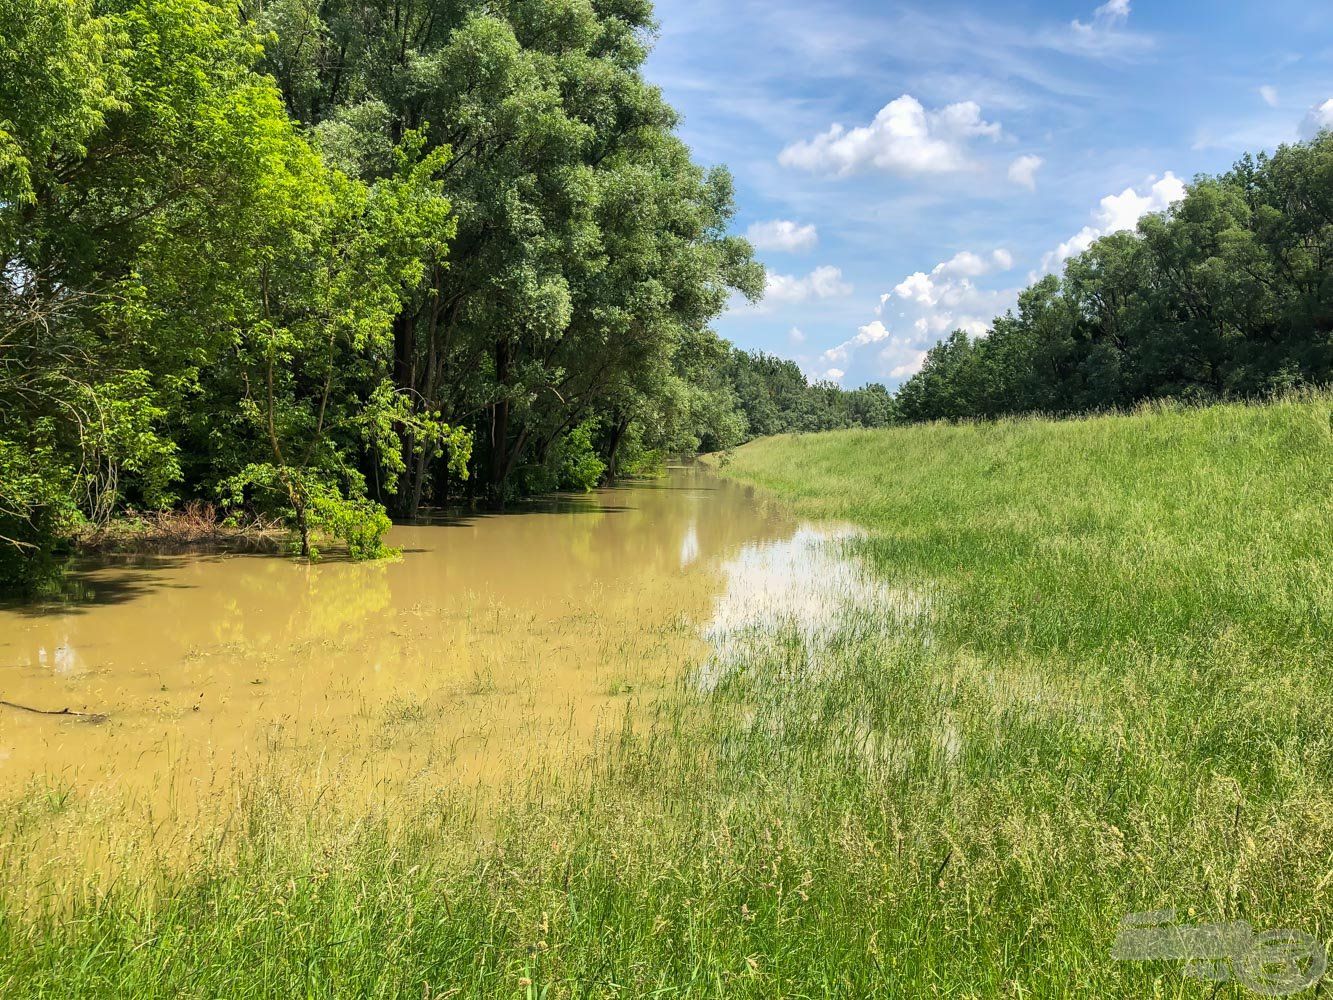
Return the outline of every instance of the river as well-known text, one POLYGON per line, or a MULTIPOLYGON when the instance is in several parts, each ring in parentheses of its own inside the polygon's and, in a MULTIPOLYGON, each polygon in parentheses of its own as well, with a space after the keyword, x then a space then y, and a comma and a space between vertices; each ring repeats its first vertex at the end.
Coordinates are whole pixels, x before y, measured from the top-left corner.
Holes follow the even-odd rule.
POLYGON ((45 711, 69 708, 95 718, 49 716, 0 705, 0 800, 76 803, 81 813, 134 810, 164 825, 228 808, 258 774, 274 777, 310 801, 334 793, 348 805, 401 788, 489 787, 536 768, 555 769, 594 750, 598 735, 616 732, 627 706, 651 700, 707 657, 706 632, 742 553, 797 533, 791 519, 743 488, 697 468, 679 467, 663 479, 537 503, 501 515, 464 515, 393 529, 390 540, 403 554, 386 562, 304 561, 272 555, 202 554, 100 559, 75 568, 78 598, 61 604, 10 606, 0 610, 0 700, 45 711))

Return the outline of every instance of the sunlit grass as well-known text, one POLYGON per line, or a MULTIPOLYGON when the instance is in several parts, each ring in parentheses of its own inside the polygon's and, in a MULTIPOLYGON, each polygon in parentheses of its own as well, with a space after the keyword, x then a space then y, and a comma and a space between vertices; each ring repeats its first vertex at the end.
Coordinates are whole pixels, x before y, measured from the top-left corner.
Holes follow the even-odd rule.
MULTIPOLYGON (((44 911, 0 915, 0 996, 710 996, 1239 997, 1239 987, 1184 980, 1179 963, 1120 964, 1109 958, 1117 924, 1126 912, 1176 907, 1196 920, 1235 919, 1333 936, 1333 678, 1333 443, 1327 397, 1266 406, 1152 412, 1082 421, 904 429, 765 440, 738 451, 724 473, 761 486, 807 514, 860 522, 866 535, 838 543, 858 554, 890 594, 912 594, 921 613, 905 615, 854 602, 839 634, 816 646, 785 620, 704 686, 691 669, 671 696, 641 701, 623 730, 603 734, 582 765, 539 771, 481 814, 475 798, 452 792, 338 822, 268 786, 252 789, 224 843, 170 879, 53 887, 44 911)), ((55 810, 49 789, 21 814, 27 829, 55 810)))

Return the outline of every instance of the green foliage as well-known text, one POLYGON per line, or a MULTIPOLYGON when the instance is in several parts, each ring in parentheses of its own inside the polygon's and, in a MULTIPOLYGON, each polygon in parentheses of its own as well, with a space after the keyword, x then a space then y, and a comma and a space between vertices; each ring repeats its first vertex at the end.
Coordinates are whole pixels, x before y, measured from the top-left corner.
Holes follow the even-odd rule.
POLYGON ((0 204, 7 207, 0 215, 0 240, 7 242, 20 236, 13 227, 24 218, 22 207, 37 203, 37 191, 51 182, 60 165, 84 154, 88 139, 104 125, 107 114, 124 107, 118 93, 126 85, 118 66, 124 42, 114 23, 94 16, 92 3, 63 0, 5 0, 0 3, 0 24, 5 25, 0 52, 0 204))
POLYGON ((591 422, 584 422, 562 437, 553 450, 552 460, 556 471, 557 482, 560 489, 587 492, 599 483, 606 469, 606 463, 601 460, 593 446, 591 422))
POLYGON ((273 82, 254 68, 264 50, 254 25, 209 0, 129 0, 101 7, 14 0, 14 29, 0 37, 0 129, 0 437, 13 455, 48 479, 39 493, 14 481, 5 486, 9 547, 50 552, 72 520, 46 514, 58 499, 99 524, 128 502, 157 508, 180 495, 205 496, 263 466, 294 486, 284 492, 308 498, 299 522, 318 520, 363 553, 377 547, 350 527, 358 519, 382 535, 381 517, 365 497, 366 474, 388 491, 417 459, 446 462, 465 475, 471 434, 394 382, 394 320, 429 269, 442 269, 456 216, 440 182, 451 151, 408 128, 372 150, 324 136, 330 159, 360 171, 373 159, 376 175, 364 181, 330 166, 291 119, 273 82))
POLYGON ((44 419, 32 428, 30 438, 22 444, 0 438, 0 589, 31 590, 41 584, 51 569, 51 554, 62 536, 80 522, 79 511, 67 486, 75 479, 75 472, 62 464, 60 456, 49 442, 53 429, 50 421, 44 419))
POLYGON ((316 490, 310 498, 310 525, 316 531, 321 531, 346 543, 349 555, 352 559, 361 560, 380 558, 397 552, 384 544, 384 538, 392 524, 382 506, 358 495, 348 499, 335 489, 316 490))
POLYGON ((886 426, 894 421, 896 413, 892 398, 882 385, 873 384, 849 392, 830 382, 809 383, 796 363, 765 354, 733 351, 726 369, 726 377, 735 391, 738 407, 746 419, 748 430, 743 438, 730 441, 726 446, 755 438, 787 433, 806 433, 858 427, 872 428, 886 426))
POLYGON ((383 541, 392 524, 381 506, 365 498, 359 482, 345 487, 323 478, 316 472, 267 463, 255 463, 219 485, 219 492, 225 509, 250 508, 270 516, 276 516, 290 523, 296 531, 299 555, 315 558, 321 554, 316 541, 321 536, 345 542, 349 556, 356 560, 380 558, 395 553, 383 541))
MULTIPOLYGON (((707 328, 734 289, 757 296, 763 275, 744 243, 727 234, 734 192, 726 171, 699 169, 674 134, 675 114, 640 74, 652 26, 650 4, 638 2, 605 5, 538 0, 503 6, 480 2, 341 0, 319 5, 288 0, 255 7, 255 18, 275 35, 264 56, 295 118, 312 124, 330 161, 372 182, 384 175, 386 153, 401 135, 417 130, 429 152, 446 151, 442 185, 458 226, 447 269, 430 265, 408 292, 394 323, 394 385, 418 410, 470 431, 477 442, 469 487, 494 501, 550 485, 551 455, 585 421, 615 424, 603 462, 615 466, 614 447, 630 424, 647 425, 685 394, 675 378, 693 339, 714 338, 707 328)), ((410 515, 424 502, 446 500, 444 468, 428 450, 420 450, 393 471, 396 506, 410 515)), ((586 484, 591 464, 569 482, 586 484)), ((681 406, 696 412, 708 408, 697 400, 681 406)))
POLYGON ((975 341, 960 331, 931 351, 923 370, 903 386, 896 399, 903 418, 911 420, 960 419, 1035 412, 1063 414, 1131 407, 1142 400, 1168 398, 1198 402, 1234 398, 1269 398, 1302 386, 1321 386, 1333 377, 1333 133, 1309 143, 1281 147, 1275 154, 1244 158, 1225 176, 1199 179, 1171 211, 1143 218, 1136 232, 1109 235, 1067 263, 1063 275, 1045 277, 1021 295, 1018 310, 996 320, 989 336, 975 341))

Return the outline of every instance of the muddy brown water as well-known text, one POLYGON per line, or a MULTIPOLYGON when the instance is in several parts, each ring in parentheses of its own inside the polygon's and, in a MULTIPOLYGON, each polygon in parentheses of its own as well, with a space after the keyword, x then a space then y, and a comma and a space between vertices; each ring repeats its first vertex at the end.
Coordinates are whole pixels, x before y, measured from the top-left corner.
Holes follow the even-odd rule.
POLYGON ((675 468, 662 480, 556 500, 502 515, 472 516, 392 529, 401 557, 380 563, 306 562, 278 556, 213 554, 101 560, 78 567, 79 599, 59 604, 0 608, 0 699, 33 708, 97 713, 105 722, 36 714, 0 705, 0 801, 51 802, 55 814, 68 799, 110 813, 129 804, 162 823, 229 806, 250 774, 280 773, 293 789, 333 788, 343 797, 382 795, 387 787, 483 786, 584 756, 619 724, 628 705, 655 697, 706 655, 705 635, 737 558, 755 546, 792 537, 795 523, 749 491, 697 468, 675 468))

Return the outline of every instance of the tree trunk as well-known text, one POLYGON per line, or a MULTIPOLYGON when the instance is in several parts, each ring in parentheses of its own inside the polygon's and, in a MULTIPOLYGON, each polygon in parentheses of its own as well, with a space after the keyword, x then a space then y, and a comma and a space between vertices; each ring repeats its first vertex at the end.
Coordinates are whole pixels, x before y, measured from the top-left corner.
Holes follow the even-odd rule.
POLYGON ((300 556, 304 558, 310 558, 310 529, 306 505, 303 498, 293 495, 293 499, 298 529, 300 537, 300 556))
MULTIPOLYGON (((405 304, 393 323, 394 347, 393 375, 396 388, 401 391, 417 392, 415 317, 410 307, 405 304)), ((401 516, 413 517, 419 508, 421 490, 422 464, 417 461, 415 436, 409 431, 404 437, 403 444, 404 475, 399 487, 396 507, 401 516)))
POLYGON ((612 431, 612 435, 607 458, 607 467, 604 480, 609 484, 614 484, 618 477, 618 453, 629 425, 629 419, 618 416, 612 431))
MULTIPOLYGON (((492 405, 491 440, 490 498, 497 506, 504 503, 504 491, 511 465, 508 440, 509 434, 510 402, 506 396, 492 405)), ((507 391, 510 367, 510 351, 508 343, 503 340, 497 340, 495 346, 495 373, 497 385, 502 392, 507 391)))

